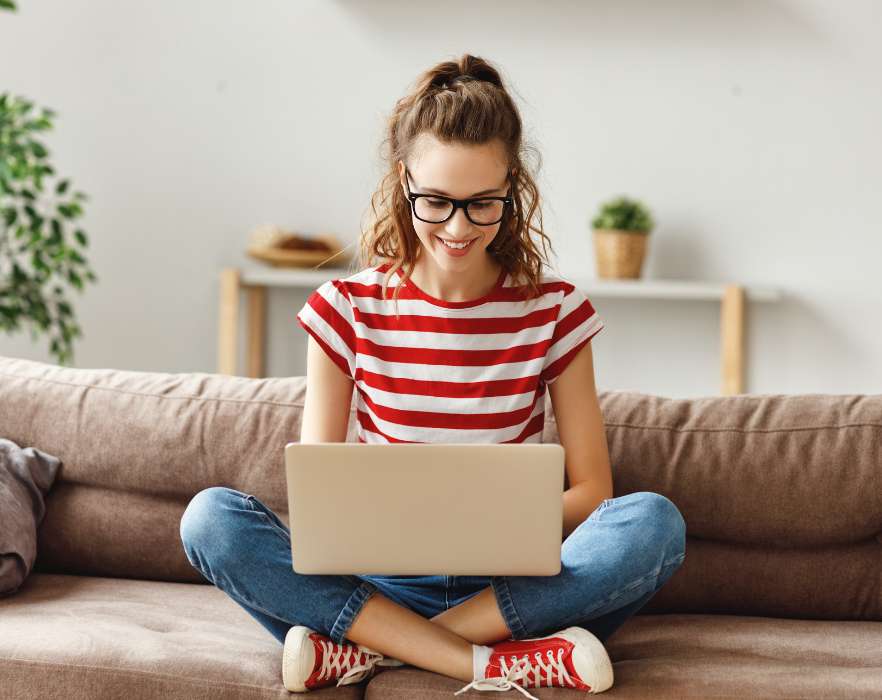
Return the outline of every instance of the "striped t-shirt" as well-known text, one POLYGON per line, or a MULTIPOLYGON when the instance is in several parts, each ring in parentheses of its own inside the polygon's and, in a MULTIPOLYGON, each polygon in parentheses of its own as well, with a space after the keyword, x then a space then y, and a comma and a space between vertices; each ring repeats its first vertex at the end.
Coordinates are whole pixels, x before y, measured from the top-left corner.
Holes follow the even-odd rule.
POLYGON ((432 297, 408 280, 399 293, 397 319, 393 294, 402 277, 399 270, 390 277, 385 300, 382 291, 384 274, 392 265, 387 262, 341 279, 329 280, 315 289, 297 315, 298 321, 342 371, 355 381, 358 441, 365 443, 539 443, 543 431, 546 386, 557 378, 581 348, 604 327, 602 321, 584 293, 567 280, 545 271, 540 280, 541 296, 528 300, 504 268, 489 294, 474 300, 451 302, 432 297))

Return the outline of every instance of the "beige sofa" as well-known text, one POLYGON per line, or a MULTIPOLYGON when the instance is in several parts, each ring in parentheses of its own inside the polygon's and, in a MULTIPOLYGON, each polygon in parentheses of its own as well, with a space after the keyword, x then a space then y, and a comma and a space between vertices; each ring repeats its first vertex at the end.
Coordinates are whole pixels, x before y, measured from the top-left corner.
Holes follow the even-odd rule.
MULTIPOLYGON (((0 356, 0 436, 60 457, 64 462, 48 498, 34 570, 16 594, 0 600, 0 698, 182 698, 290 698, 281 681, 281 644, 224 593, 205 581, 187 561, 180 541, 179 520, 191 496, 210 485, 225 485, 259 496, 289 525, 282 454, 285 443, 298 439, 305 388, 305 377, 253 379, 201 373, 174 374, 97 369, 75 369, 0 356)), ((611 390, 600 395, 613 464, 616 496, 642 490, 657 491, 674 501, 687 521, 687 557, 664 588, 606 642, 616 675, 609 698, 882 698, 882 395, 751 395, 678 399, 611 390)), ((390 669, 361 684, 313 691, 316 698, 450 698, 464 683, 410 666, 390 669)), ((542 698, 576 698, 576 690, 544 689, 533 692, 542 698)), ((543 440, 559 441, 549 403, 543 440)), ((472 691, 459 697, 489 700, 487 692, 472 691)))

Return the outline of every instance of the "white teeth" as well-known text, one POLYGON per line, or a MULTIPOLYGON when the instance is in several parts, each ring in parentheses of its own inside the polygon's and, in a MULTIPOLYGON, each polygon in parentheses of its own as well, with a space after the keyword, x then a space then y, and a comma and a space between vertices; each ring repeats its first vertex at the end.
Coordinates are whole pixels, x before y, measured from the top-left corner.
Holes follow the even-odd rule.
POLYGON ((470 241, 460 244, 452 244, 439 237, 438 238, 440 241, 449 247, 457 249, 461 249, 466 247, 470 245, 470 241))

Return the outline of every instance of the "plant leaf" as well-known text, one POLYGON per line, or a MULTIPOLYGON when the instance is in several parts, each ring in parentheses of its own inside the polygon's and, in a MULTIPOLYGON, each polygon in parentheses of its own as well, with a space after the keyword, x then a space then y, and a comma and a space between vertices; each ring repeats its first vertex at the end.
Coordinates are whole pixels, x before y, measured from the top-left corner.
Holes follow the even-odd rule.
POLYGON ((29 143, 31 151, 37 158, 43 158, 47 156, 48 152, 46 148, 41 143, 37 141, 31 140, 29 143))

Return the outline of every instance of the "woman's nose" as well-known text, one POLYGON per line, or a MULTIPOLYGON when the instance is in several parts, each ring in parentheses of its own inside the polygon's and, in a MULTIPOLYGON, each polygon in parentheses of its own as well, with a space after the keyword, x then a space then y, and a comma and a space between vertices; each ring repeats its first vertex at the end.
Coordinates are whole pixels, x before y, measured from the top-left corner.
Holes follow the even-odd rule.
POLYGON ((467 219, 464 209, 458 208, 452 217, 445 223, 445 231, 452 237, 458 238, 463 237, 471 230, 472 226, 471 222, 467 219))

